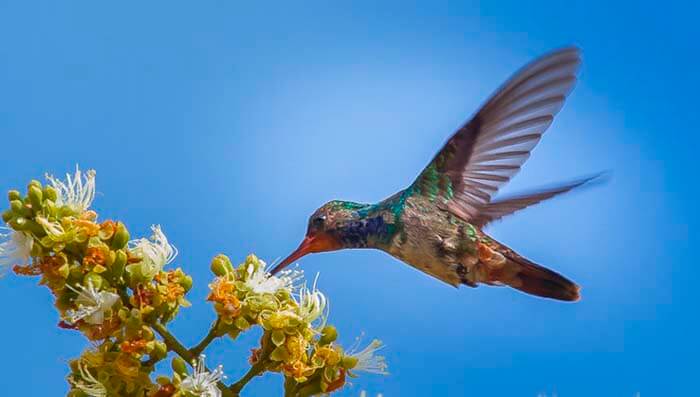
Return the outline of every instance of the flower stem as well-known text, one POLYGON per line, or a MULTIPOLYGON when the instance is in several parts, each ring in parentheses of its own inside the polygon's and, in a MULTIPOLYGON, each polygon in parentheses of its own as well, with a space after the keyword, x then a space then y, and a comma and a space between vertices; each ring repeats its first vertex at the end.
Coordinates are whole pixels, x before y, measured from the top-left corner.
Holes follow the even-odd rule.
POLYGON ((174 352, 184 359, 188 363, 192 363, 192 362, 196 356, 192 355, 191 352, 182 345, 165 327, 165 326, 159 323, 155 323, 151 325, 155 331, 162 337, 168 349, 174 352))
MULTIPOLYGON (((174 352, 184 359, 188 364, 192 365, 192 363, 197 356, 187 349, 178 341, 176 337, 169 332, 164 325, 156 322, 156 323, 151 324, 152 328, 162 337, 164 342, 169 350, 174 352)), ((223 382, 219 382, 217 386, 222 392, 222 397, 232 397, 238 394, 232 394, 232 392, 223 382)), ((209 369, 205 370, 209 372, 209 369)))
POLYGON ((212 325, 208 333, 201 342, 194 347, 189 350, 191 354, 195 357, 199 356, 213 340, 220 336, 217 331, 220 321, 218 317, 217 319, 212 325))

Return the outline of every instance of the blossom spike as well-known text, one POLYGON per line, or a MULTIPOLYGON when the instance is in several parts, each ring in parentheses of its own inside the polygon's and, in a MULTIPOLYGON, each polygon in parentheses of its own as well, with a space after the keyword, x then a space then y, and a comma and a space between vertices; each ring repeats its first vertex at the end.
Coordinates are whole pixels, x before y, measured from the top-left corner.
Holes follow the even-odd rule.
POLYGON ((96 172, 93 170, 88 170, 83 174, 77 165, 75 174, 66 174, 66 182, 60 180, 49 174, 44 175, 49 183, 56 191, 57 195, 56 204, 60 206, 67 206, 79 213, 86 211, 91 205, 95 197, 95 178, 96 172))

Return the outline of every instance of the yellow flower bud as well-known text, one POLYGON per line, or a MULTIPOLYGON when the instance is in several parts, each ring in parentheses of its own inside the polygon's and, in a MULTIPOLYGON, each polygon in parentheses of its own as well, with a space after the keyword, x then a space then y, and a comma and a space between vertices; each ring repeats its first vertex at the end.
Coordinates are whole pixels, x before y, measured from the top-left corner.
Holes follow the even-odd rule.
POLYGON ((337 329, 333 326, 331 325, 327 325, 329 326, 324 327, 321 332, 321 337, 319 341, 319 344, 323 345, 327 345, 328 344, 335 341, 337 339, 338 335, 337 329))

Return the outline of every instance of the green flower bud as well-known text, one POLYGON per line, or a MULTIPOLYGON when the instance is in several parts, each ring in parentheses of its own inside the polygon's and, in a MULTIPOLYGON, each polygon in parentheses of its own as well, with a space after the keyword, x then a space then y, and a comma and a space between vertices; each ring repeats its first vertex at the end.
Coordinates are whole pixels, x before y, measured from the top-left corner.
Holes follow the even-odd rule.
POLYGON ((143 325, 143 321, 139 312, 138 309, 132 309, 131 314, 125 323, 125 331, 127 338, 132 338, 137 337, 141 330, 143 325))
POLYGON ((233 329, 235 330, 232 330, 227 333, 229 337, 233 340, 235 340, 239 335, 241 331, 237 329, 233 329))
POLYGON ((114 279, 117 279, 122 276, 127 260, 127 254, 122 250, 118 250, 115 254, 114 260, 111 266, 111 273, 114 279))
POLYGON ((105 280, 98 274, 94 272, 89 272, 91 273, 86 274, 83 280, 83 284, 86 286, 91 285, 97 290, 101 289, 105 280))
POLYGON ((19 231, 24 230, 26 229, 27 223, 27 219, 23 217, 17 217, 10 221, 9 223, 12 228, 19 231))
POLYGON ((15 190, 10 190, 8 193, 8 200, 10 201, 17 200, 21 200, 21 195, 19 191, 15 190))
POLYGON ((129 275, 128 276, 130 283, 137 283, 142 281, 146 281, 146 277, 143 275, 142 268, 140 263, 135 264, 130 264, 125 267, 126 273, 125 271, 125 276, 129 275))
POLYGON ((30 186, 28 192, 28 196, 33 208, 33 209, 37 210, 41 208, 42 203, 43 199, 43 193, 41 189, 41 188, 34 186, 30 186))
POLYGON ((183 377, 187 376, 188 374, 187 366, 185 362, 182 358, 176 356, 176 357, 173 358, 171 362, 171 366, 174 372, 179 375, 183 377))
POLYGON ((256 255, 252 254, 249 254, 246 258, 245 263, 247 264, 251 264, 257 267, 260 265, 260 262, 256 255))
POLYGON ((251 324, 242 316, 240 316, 235 319, 234 324, 239 330, 245 330, 249 328, 251 324))
POLYGON ((180 278, 179 282, 180 286, 182 286, 186 293, 188 291, 192 288, 193 282, 193 281, 192 277, 188 275, 184 275, 184 276, 180 278))
POLYGON ((58 273, 62 278, 67 279, 70 273, 70 266, 66 263, 63 264, 63 265, 59 267, 58 272, 58 273))
POLYGON ((130 313, 128 309, 124 307, 123 307, 119 309, 118 313, 117 313, 119 318, 122 322, 126 321, 129 317, 130 313))
POLYGON ((219 335, 223 335, 230 331, 232 329, 232 325, 230 322, 226 322, 227 318, 221 318, 222 321, 219 321, 217 325, 216 332, 219 335))
POLYGON ((2 218, 5 223, 8 223, 14 216, 12 210, 7 210, 2 213, 2 218))
POLYGON ((45 186, 43 190, 43 197, 54 202, 57 200, 58 196, 56 191, 53 187, 49 186, 45 186))
POLYGON ((10 203, 11 210, 18 215, 22 215, 23 213, 23 203, 21 200, 17 199, 16 200, 12 200, 10 203))
POLYGON ((226 255, 220 254, 213 258, 210 266, 211 270, 215 275, 219 276, 223 276, 233 271, 233 266, 229 258, 226 255))
POLYGON ((142 329, 142 335, 143 339, 148 340, 153 340, 155 337, 155 335, 151 328, 146 326, 143 326, 142 329))
POLYGON ((277 346, 280 346, 284 344, 286 337, 284 332, 279 330, 274 330, 271 335, 271 339, 273 343, 277 346))
POLYGON ((319 341, 319 344, 324 345, 326 345, 333 342, 337 339, 338 335, 337 329, 333 326, 332 325, 328 325, 323 328, 321 333, 321 337, 319 341))
POLYGON ((353 356, 345 356, 342 358, 341 365, 342 367, 349 370, 350 369, 355 368, 356 365, 357 367, 358 362, 358 358, 353 356))
POLYGON ((81 266, 77 263, 71 264, 73 265, 68 265, 68 263, 67 263, 63 265, 65 266, 69 266, 69 273, 70 277, 76 280, 82 280, 83 278, 83 272, 81 266))
POLYGON ((28 190, 32 188, 32 187, 36 187, 40 189, 42 188, 42 185, 40 181, 36 180, 31 180, 29 184, 28 185, 28 190))
POLYGON ((120 222, 118 222, 116 231, 114 235, 112 240, 111 247, 116 250, 116 249, 120 249, 124 248, 130 239, 130 235, 124 224, 120 222))
POLYGON ((284 361, 288 359, 289 357, 289 352, 284 347, 280 346, 279 346, 274 349, 270 355, 270 359, 274 361, 284 361))
POLYGON ((163 386, 171 384, 171 379, 166 376, 162 375, 158 375, 156 379, 156 383, 161 386, 163 386))
POLYGON ((241 334, 241 330, 239 329, 232 329, 231 331, 227 332, 228 336, 233 340, 237 340, 235 339, 241 334))

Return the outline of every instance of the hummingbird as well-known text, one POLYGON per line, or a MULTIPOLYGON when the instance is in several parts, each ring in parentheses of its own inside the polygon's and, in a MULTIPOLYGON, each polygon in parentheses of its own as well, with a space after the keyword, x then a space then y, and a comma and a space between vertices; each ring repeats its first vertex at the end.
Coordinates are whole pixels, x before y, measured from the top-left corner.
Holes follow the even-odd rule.
POLYGON ((601 174, 502 198, 493 197, 521 168, 574 87, 581 62, 580 51, 574 46, 553 51, 524 66, 494 93, 471 118, 456 131, 410 186, 377 203, 362 203, 334 200, 317 209, 309 218, 306 235, 300 246, 270 272, 274 274, 307 254, 355 248, 378 249, 423 272, 455 287, 462 285, 473 287, 480 285, 507 286, 532 295, 564 301, 580 300, 580 289, 577 284, 558 273, 528 259, 486 234, 483 229, 491 223, 513 213, 572 190, 598 178, 601 174))

